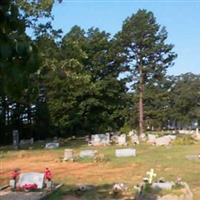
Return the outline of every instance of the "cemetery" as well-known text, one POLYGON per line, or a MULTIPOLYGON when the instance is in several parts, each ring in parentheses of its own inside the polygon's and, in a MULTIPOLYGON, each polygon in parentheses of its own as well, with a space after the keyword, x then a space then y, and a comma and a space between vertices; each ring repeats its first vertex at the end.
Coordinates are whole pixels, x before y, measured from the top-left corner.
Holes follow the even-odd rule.
MULTIPOLYGON (((27 195, 32 196, 31 200, 36 200, 48 197, 48 199, 99 199, 121 199, 152 200, 156 199, 163 200, 191 200, 200 198, 200 192, 199 181, 200 177, 198 167, 200 163, 200 144, 198 140, 191 144, 178 145, 173 142, 161 145, 153 144, 149 142, 148 138, 153 139, 152 135, 146 136, 146 141, 140 141, 139 145, 131 142, 132 135, 128 133, 126 136, 126 146, 119 145, 117 140, 114 144, 109 138, 109 145, 104 143, 92 146, 84 138, 68 139, 65 140, 57 138, 56 145, 51 148, 46 148, 47 142, 44 141, 39 147, 36 140, 31 146, 32 148, 25 146, 15 150, 15 143, 11 146, 1 148, 1 169, 0 186, 8 186, 0 191, 0 197, 5 200, 15 198, 27 199, 27 195), (181 186, 176 186, 177 180, 181 182, 181 186), (97 159, 99 154, 102 159, 97 159), (147 189, 151 185, 152 189, 147 189)), ((172 137, 172 134, 157 137, 172 137)), ((177 138, 186 136, 176 135, 177 138)), ((101 133, 100 138, 105 137, 101 133)), ((95 138, 99 137, 96 134, 95 138)))
POLYGON ((199 34, 200 1, 136 0, 0 0, 0 200, 200 200, 200 46, 199 34))

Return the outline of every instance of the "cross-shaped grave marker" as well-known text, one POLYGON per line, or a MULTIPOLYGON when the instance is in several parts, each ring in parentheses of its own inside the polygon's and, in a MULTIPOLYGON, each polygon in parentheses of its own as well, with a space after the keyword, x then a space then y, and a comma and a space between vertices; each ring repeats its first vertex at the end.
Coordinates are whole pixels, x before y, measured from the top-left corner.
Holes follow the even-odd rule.
POLYGON ((150 171, 146 173, 148 177, 148 181, 151 185, 153 181, 153 178, 157 176, 155 172, 154 174, 154 169, 151 169, 150 171))

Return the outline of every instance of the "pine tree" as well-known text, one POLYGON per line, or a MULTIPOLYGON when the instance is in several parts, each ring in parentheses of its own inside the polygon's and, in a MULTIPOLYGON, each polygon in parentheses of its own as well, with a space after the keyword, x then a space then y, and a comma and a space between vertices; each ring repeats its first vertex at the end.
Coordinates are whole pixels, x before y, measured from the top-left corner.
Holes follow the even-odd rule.
POLYGON ((118 33, 117 38, 123 48, 123 52, 122 55, 126 55, 127 61, 129 65, 136 86, 136 91, 139 95, 139 104, 138 108, 139 112, 139 130, 140 136, 144 131, 144 102, 143 104, 145 86, 150 82, 154 82, 156 80, 160 80, 164 77, 166 73, 166 69, 173 64, 173 61, 176 57, 176 53, 172 52, 173 46, 172 44, 166 44, 167 34, 165 27, 162 27, 157 23, 153 13, 145 10, 138 10, 138 12, 125 20, 123 24, 122 31, 118 33))

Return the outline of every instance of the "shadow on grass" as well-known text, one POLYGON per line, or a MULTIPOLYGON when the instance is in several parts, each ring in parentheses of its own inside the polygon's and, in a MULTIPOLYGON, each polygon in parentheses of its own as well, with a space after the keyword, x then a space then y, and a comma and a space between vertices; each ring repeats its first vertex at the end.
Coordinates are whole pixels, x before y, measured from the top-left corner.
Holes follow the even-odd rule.
MULTIPOLYGON (((45 144, 54 141, 50 139, 48 139, 44 141, 35 141, 33 145, 24 145, 19 147, 18 150, 14 149, 12 145, 10 145, 0 146, 0 150, 2 153, 6 153, 8 151, 28 150, 41 150, 41 149, 45 150, 45 144)), ((60 143, 60 148, 54 149, 52 150, 58 150, 66 148, 79 148, 87 146, 87 144, 84 138, 69 139, 67 138, 62 138, 57 141, 60 143)))
POLYGON ((77 186, 73 185, 66 185, 64 186, 59 190, 54 193, 49 197, 45 200, 93 200, 108 199, 106 200, 113 199, 122 199, 123 195, 119 193, 112 193, 111 194, 113 185, 109 184, 104 184, 102 185, 92 186, 88 189, 84 190, 80 190, 77 186))

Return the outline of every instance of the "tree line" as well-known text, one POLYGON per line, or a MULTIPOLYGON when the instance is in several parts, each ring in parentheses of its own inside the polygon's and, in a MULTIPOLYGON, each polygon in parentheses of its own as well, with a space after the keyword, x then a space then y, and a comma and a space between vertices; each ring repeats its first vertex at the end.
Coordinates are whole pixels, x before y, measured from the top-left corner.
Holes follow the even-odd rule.
POLYGON ((146 10, 139 10, 123 22, 121 30, 113 36, 109 33, 93 27, 87 30, 75 25, 66 35, 60 30, 55 30, 51 23, 52 18, 51 13, 53 1, 44 1, 12 0, 0 2, 0 80, 1 84, 0 93, 0 123, 1 139, 0 143, 5 144, 12 142, 12 130, 19 130, 21 138, 28 138, 43 139, 54 136, 65 137, 72 135, 81 135, 120 130, 125 131, 137 128, 140 135, 147 130, 152 129, 187 128, 200 119, 200 75, 189 73, 176 76, 167 76, 167 69, 172 66, 177 55, 173 50, 173 45, 167 43, 167 32, 165 28, 158 24, 153 13, 146 10), (27 34, 27 29, 31 29, 34 34, 32 38, 27 34), (40 17, 45 17, 48 22, 40 24, 40 17))

